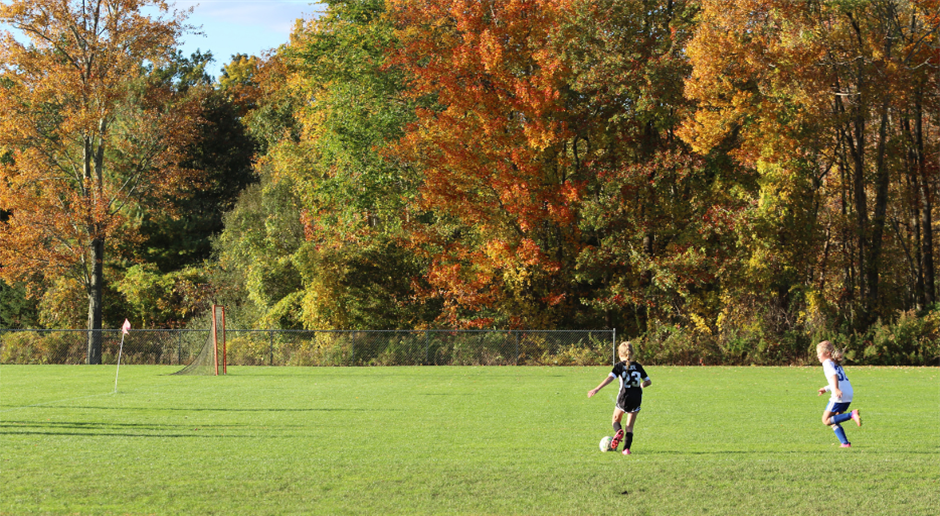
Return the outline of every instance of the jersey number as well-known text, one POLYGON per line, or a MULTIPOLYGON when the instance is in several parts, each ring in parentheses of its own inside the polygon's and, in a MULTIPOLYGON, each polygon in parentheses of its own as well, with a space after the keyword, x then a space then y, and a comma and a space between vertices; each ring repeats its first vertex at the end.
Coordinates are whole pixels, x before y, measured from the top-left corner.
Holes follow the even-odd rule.
POLYGON ((640 372, 634 371, 629 373, 628 381, 626 382, 628 386, 633 387, 640 387, 641 383, 641 377, 640 372))

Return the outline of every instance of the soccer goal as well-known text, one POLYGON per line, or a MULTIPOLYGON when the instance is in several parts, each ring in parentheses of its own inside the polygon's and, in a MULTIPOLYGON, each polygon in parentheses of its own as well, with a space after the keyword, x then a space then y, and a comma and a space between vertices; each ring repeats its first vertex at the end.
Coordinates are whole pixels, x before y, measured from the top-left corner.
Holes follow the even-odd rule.
POLYGON ((211 324, 208 338, 196 358, 187 366, 173 374, 180 375, 212 375, 227 374, 227 362, 225 320, 225 308, 221 305, 212 305, 211 324))

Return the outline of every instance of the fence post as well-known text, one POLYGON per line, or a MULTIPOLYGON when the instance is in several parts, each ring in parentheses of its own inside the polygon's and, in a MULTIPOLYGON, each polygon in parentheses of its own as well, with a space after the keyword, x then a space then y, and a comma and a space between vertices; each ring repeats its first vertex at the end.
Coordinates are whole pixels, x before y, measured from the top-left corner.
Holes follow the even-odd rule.
POLYGON ((616 328, 613 328, 612 333, 612 364, 616 364, 617 362, 617 356, 616 333, 616 328))
POLYGON ((519 349, 520 333, 517 331, 515 331, 515 358, 514 365, 518 365, 519 353, 519 349))
POLYGON ((425 359, 424 364, 427 365, 429 364, 429 330, 425 329, 425 359))
POLYGON ((269 366, 273 366, 273 358, 274 336, 274 331, 272 330, 273 331, 269 331, 269 366))
POLYGON ((181 329, 177 329, 178 337, 178 348, 177 365, 181 365, 181 356, 182 340, 183 332, 181 329))

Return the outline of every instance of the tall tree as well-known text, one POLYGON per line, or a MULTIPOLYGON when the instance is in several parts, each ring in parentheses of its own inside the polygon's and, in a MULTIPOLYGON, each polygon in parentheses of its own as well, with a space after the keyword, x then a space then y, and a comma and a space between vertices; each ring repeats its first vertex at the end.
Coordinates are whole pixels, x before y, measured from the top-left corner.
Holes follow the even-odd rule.
POLYGON ((228 88, 221 85, 213 87, 212 80, 205 72, 206 65, 213 60, 211 53, 197 52, 186 58, 179 52, 168 66, 154 70, 152 79, 162 81, 179 96, 202 105, 198 132, 186 150, 187 159, 181 165, 196 172, 200 180, 189 183, 180 194, 170 199, 145 199, 143 204, 154 204, 156 209, 144 209, 140 235, 145 239, 138 250, 145 261, 155 263, 162 272, 176 271, 188 265, 197 265, 210 258, 212 253, 211 241, 223 230, 222 216, 233 208, 240 192, 258 179, 251 166, 257 146, 255 140, 249 136, 243 121, 244 109, 228 88))
POLYGON ((649 321, 693 326, 695 320, 714 320, 720 272, 731 264, 727 229, 742 201, 737 195, 751 191, 751 178, 723 159, 722 152, 700 157, 676 136, 676 128, 693 104, 683 96, 682 82, 692 69, 684 52, 694 29, 697 2, 667 1, 622 2, 614 0, 585 0, 578 3, 561 50, 568 54, 572 69, 567 106, 574 135, 570 148, 589 183, 580 206, 579 221, 585 245, 578 257, 578 277, 584 300, 607 325, 642 334, 650 327, 649 321))
MULTIPOLYGON (((170 110, 174 93, 163 84, 145 81, 146 64, 161 64, 171 57, 178 36, 189 28, 184 23, 187 13, 170 10, 166 2, 150 0, 14 0, 0 4, 0 21, 18 30, 30 43, 24 43, 5 31, 0 46, 0 113, 0 147, 12 155, 0 168, 0 208, 13 213, 0 228, 0 274, 6 280, 49 278, 71 273, 84 285, 88 299, 88 330, 101 329, 106 245, 112 239, 132 238, 133 228, 127 221, 125 210, 138 196, 167 194, 179 186, 187 174, 178 165, 185 142, 191 137, 197 116, 179 104, 170 110), (144 9, 155 9, 157 17, 145 16, 144 9)), ((87 360, 92 364, 101 362, 101 333, 89 330, 87 360)))
POLYGON ((303 131, 300 143, 310 160, 292 176, 304 206, 304 220, 307 242, 296 260, 304 277, 306 294, 303 305, 306 323, 332 327, 365 328, 417 327, 427 322, 426 306, 414 302, 414 287, 423 272, 422 260, 404 247, 409 214, 406 208, 415 194, 417 182, 415 171, 384 152, 402 135, 407 124, 413 120, 415 102, 403 94, 406 74, 387 60, 390 52, 399 45, 394 28, 387 16, 385 0, 329 0, 327 13, 297 29, 290 52, 297 77, 297 91, 302 97, 315 99, 297 111, 303 131))
POLYGON ((583 178, 576 174, 565 146, 571 136, 563 93, 571 68, 554 45, 557 30, 571 3, 564 0, 496 1, 433 0, 428 2, 401 1, 389 2, 402 42, 391 61, 407 72, 410 96, 434 102, 416 111, 417 121, 408 127, 395 153, 423 176, 414 210, 431 214, 434 220, 415 231, 413 241, 431 260, 429 295, 443 299, 448 323, 470 326, 502 325, 544 327, 554 324, 578 302, 568 297, 563 275, 572 270, 579 243, 574 207, 583 189, 583 178))
MULTIPOLYGON (((939 21, 937 0, 774 2, 769 0, 713 1, 703 1, 700 24, 688 50, 695 69, 687 85, 687 94, 698 102, 698 110, 685 126, 683 137, 702 152, 730 140, 737 161, 760 172, 762 191, 758 217, 766 222, 775 217, 774 229, 749 244, 750 253, 773 247, 790 255, 770 254, 774 262, 796 274, 779 287, 792 291, 797 284, 809 285, 839 305, 842 313, 859 313, 853 323, 860 328, 906 303, 895 300, 905 288, 901 227, 892 232, 891 215, 904 211, 901 196, 902 161, 894 158, 909 149, 912 177, 923 178, 928 171, 919 165, 932 146, 916 144, 924 131, 913 129, 937 103, 937 41, 939 21), (776 246, 769 241, 783 235, 782 245, 776 246), (781 211, 795 216, 777 217, 781 211)), ((911 187, 926 206, 936 195, 935 180, 924 180, 911 187)), ((929 249, 922 254, 923 271, 932 270, 932 233, 926 229, 919 238, 929 249)), ((768 263, 768 255, 756 255, 752 263, 768 263)))
POLYGON ((235 210, 226 217, 226 229, 218 243, 224 266, 239 276, 252 303, 261 309, 266 324, 293 327, 372 329, 421 326, 428 318, 421 303, 414 303, 413 279, 420 276, 420 261, 403 247, 403 225, 408 217, 405 207, 414 190, 413 173, 381 152, 398 137, 413 112, 412 102, 402 96, 401 71, 387 66, 385 50, 395 45, 393 29, 386 17, 383 0, 329 0, 327 12, 316 19, 297 24, 288 45, 262 60, 240 56, 227 67, 222 86, 250 107, 244 121, 260 144, 257 165, 261 185, 246 190, 235 210))

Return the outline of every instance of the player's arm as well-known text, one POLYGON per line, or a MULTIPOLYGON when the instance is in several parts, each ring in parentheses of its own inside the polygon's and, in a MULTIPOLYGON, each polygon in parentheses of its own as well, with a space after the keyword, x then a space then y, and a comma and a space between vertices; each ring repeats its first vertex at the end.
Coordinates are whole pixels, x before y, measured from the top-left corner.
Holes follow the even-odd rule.
POLYGON ((829 381, 829 385, 818 389, 818 396, 828 392, 834 391, 837 398, 841 398, 842 392, 838 387, 839 383, 837 374, 834 374, 828 377, 829 381))
POLYGON ((641 382, 641 388, 645 388, 652 384, 651 383, 651 379, 650 379, 645 371, 642 366, 639 366, 639 371, 643 380, 642 384, 641 382))
POLYGON ((596 394, 600 390, 607 385, 613 381, 614 377, 615 376, 609 375, 595 388, 589 391, 588 396, 589 398, 596 394))
POLYGON ((839 380, 837 374, 834 374, 829 377, 829 384, 830 390, 834 393, 835 397, 841 399, 842 395, 842 391, 839 387, 839 380))

